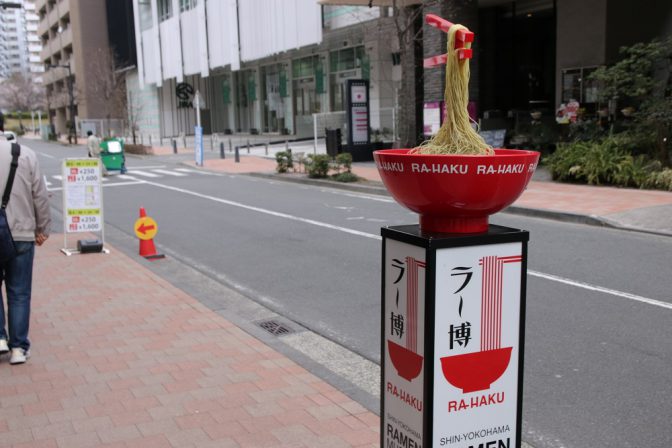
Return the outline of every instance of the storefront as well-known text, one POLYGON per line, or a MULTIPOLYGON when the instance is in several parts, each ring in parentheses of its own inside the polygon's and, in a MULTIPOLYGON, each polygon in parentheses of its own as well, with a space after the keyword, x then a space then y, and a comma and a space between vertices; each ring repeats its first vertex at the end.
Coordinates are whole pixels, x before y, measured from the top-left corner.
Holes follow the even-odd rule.
POLYGON ((292 60, 292 73, 293 77, 292 84, 293 101, 294 123, 294 133, 300 137, 310 136, 313 132, 313 122, 312 113, 328 112, 328 107, 327 100, 328 96, 326 91, 325 76, 326 57, 322 55, 312 55, 298 59, 292 60))

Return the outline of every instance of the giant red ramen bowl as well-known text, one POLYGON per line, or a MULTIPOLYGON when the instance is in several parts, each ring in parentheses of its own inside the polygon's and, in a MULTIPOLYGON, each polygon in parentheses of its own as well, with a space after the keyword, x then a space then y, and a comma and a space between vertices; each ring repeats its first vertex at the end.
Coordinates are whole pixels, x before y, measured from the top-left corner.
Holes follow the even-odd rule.
POLYGON ((539 159, 539 153, 534 151, 501 149, 495 149, 495 155, 435 155, 409 154, 410 149, 375 150, 373 155, 383 183, 397 202, 420 215, 420 227, 422 232, 437 233, 477 233, 486 232, 488 228, 488 217, 510 205, 522 194, 533 174, 539 159))

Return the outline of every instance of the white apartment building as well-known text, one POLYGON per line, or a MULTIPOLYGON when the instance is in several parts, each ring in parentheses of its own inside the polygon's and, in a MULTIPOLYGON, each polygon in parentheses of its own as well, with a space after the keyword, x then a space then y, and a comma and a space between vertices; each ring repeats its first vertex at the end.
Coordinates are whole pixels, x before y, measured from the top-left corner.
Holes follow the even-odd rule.
POLYGON ((30 0, 19 0, 14 2, 21 4, 22 8, 0 8, 0 78, 6 78, 15 73, 21 73, 27 76, 35 76, 34 80, 41 83, 41 73, 45 71, 40 59, 41 44, 37 32, 39 17, 36 13, 34 1, 30 0))
POLYGON ((204 133, 251 133, 286 134, 301 137, 313 135, 313 113, 339 113, 345 110, 345 82, 349 79, 369 79, 370 85, 371 128, 391 127, 395 94, 400 78, 398 67, 393 64, 396 39, 386 7, 323 6, 316 0, 133 0, 137 53, 137 73, 130 74, 127 80, 129 97, 140 133, 164 137, 193 134, 195 122, 193 99, 197 89, 206 102, 201 114, 204 133))

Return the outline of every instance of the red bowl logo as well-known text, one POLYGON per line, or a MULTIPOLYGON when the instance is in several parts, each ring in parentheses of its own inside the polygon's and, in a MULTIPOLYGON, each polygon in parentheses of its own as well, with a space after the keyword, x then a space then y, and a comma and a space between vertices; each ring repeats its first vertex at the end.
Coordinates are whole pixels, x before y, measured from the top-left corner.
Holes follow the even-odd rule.
POLYGON ((423 357, 420 355, 412 351, 389 340, 388 341, 388 352, 393 365, 401 377, 409 381, 411 381, 419 375, 422 369, 423 361, 423 357))
POLYGON ((482 351, 441 358, 441 365, 444 376, 449 383, 466 393, 489 389, 492 383, 501 377, 507 368, 510 361, 512 347, 482 351))

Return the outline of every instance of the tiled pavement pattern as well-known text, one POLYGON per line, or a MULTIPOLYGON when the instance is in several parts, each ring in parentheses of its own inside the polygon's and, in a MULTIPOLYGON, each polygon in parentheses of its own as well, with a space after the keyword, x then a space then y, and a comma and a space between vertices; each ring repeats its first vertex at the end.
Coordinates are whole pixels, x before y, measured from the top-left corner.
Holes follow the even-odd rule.
POLYGON ((0 447, 247 447, 378 447, 378 417, 282 355, 257 340, 113 247, 110 255, 92 254, 67 257, 60 253, 63 235, 53 235, 36 254, 31 328, 32 358, 24 365, 10 366, 6 354, 0 361, 0 447))

